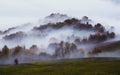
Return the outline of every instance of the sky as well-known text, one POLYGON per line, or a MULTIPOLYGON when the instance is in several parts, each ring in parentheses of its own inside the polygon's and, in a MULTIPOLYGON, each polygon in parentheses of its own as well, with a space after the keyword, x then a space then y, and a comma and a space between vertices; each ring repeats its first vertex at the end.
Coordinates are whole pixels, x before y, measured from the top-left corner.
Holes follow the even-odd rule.
POLYGON ((84 16, 87 16, 96 21, 98 21, 107 24, 111 24, 111 25, 116 23, 117 24, 115 25, 120 24, 118 21, 120 20, 120 0, 0 0, 0 30, 2 30, 6 28, 6 27, 10 27, 23 24, 29 22, 35 22, 40 20, 52 13, 58 13, 67 14, 72 17, 82 18, 80 17, 84 16))

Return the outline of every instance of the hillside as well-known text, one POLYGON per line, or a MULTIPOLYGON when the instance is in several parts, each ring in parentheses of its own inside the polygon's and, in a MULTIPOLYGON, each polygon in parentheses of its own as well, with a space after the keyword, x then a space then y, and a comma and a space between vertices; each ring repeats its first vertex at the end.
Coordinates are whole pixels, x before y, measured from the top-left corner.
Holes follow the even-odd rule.
MULTIPOLYGON (((101 55, 101 50, 103 53, 107 50, 104 49, 110 49, 103 46, 103 48, 101 47, 103 49, 98 49, 98 47, 96 51, 96 47, 102 44, 107 43, 105 44, 109 43, 108 41, 116 39, 117 35, 114 31, 114 27, 113 26, 108 29, 106 26, 100 23, 92 24, 93 21, 86 16, 84 16, 80 19, 72 17, 70 17, 64 14, 54 13, 56 14, 51 14, 43 19, 42 23, 35 24, 29 23, 19 26, 11 28, 6 29, 8 30, 2 31, 0 33, 0 43, 1 41, 0 48, 0 64, 13 64, 15 59, 16 59, 21 63, 37 61, 44 60, 54 60, 63 59, 76 58, 95 57, 109 57, 105 54, 101 55)), ((110 58, 111 57, 120 57, 119 47, 118 49, 117 47, 118 51, 116 56, 116 51, 112 56, 110 52, 112 51, 107 51, 110 58)), ((113 52, 115 51, 113 46, 113 52)), ((115 45, 114 43, 111 45, 115 45)))

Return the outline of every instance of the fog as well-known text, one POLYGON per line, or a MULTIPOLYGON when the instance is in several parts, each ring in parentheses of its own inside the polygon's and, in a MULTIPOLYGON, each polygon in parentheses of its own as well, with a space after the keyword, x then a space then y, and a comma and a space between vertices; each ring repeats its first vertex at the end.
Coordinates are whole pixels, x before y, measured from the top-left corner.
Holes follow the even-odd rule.
MULTIPOLYGON (((114 32, 116 33, 116 37, 113 39, 106 40, 105 42, 119 40, 120 34, 119 30, 120 28, 120 14, 119 16, 120 11, 119 9, 120 5, 118 0, 94 0, 90 1, 86 0, 70 0, 72 1, 66 0, 58 0, 60 1, 52 0, 50 2, 46 0, 35 0, 37 1, 29 0, 22 0, 18 1, 14 0, 8 1, 10 0, 0 0, 0 12, 1 10, 0 17, 0 31, 6 32, 5 33, 0 35, 0 42, 1 42, 0 46, 0 50, 2 49, 4 45, 7 45, 11 49, 19 45, 28 49, 33 45, 37 45, 38 47, 34 53, 37 55, 32 54, 28 55, 24 54, 24 53, 15 57, 11 57, 7 60, 3 61, 7 64, 13 63, 14 58, 19 58, 21 62, 25 62, 36 61, 43 59, 50 59, 50 57, 39 57, 40 53, 44 52, 51 55, 54 55, 57 48, 57 47, 59 48, 61 41, 64 41, 64 44, 69 43, 71 47, 75 41, 76 38, 80 38, 81 40, 85 38, 89 39, 90 34, 94 34, 97 33, 93 31, 79 30, 74 29, 71 25, 70 27, 65 26, 59 29, 50 28, 50 27, 42 31, 34 31, 34 27, 38 27, 45 24, 50 23, 62 22, 67 19, 73 18, 77 18, 81 19, 84 16, 88 16, 91 20, 92 18, 92 23, 91 23, 93 26, 98 23, 100 23, 105 27, 107 31, 110 31, 111 26, 114 27, 114 32), (48 15, 55 12, 56 13, 68 14, 67 15, 69 16, 62 17, 58 14, 52 18, 48 18, 47 14, 48 15), (17 32, 23 32, 21 33, 16 33, 21 35, 22 36, 17 36, 13 39, 7 39, 9 40, 3 39, 7 36, 11 36, 9 35, 14 34, 17 32), (14 29, 10 30, 7 28, 12 28, 10 27, 15 27, 14 29), (53 47, 49 46, 53 44, 53 47), (58 46, 54 48, 54 44, 56 46, 58 46)), ((78 58, 91 57, 92 55, 90 56, 89 53, 94 47, 95 46, 99 44, 100 43, 96 44, 76 44, 77 46, 76 51, 69 54, 64 57, 65 58, 78 58)), ((119 54, 119 49, 118 51, 112 52, 105 52, 98 54, 93 55, 95 57, 112 57, 120 57, 119 54)), ((0 64, 4 64, 0 60, 0 64)))
POLYGON ((119 1, 120 0, 94 0, 90 1, 86 0, 56 0, 58 1, 54 0, 49 1, 45 0, 34 0, 36 1, 30 0, 22 0, 18 1, 14 0, 8 1, 10 0, 0 0, 0 29, 2 30, 12 26, 20 25, 29 22, 36 22, 38 20, 40 21, 42 19, 47 15, 49 15, 51 13, 55 13, 60 12, 58 13, 69 14, 67 15, 77 17, 79 18, 83 16, 88 16, 92 18, 94 17, 94 20, 99 20, 104 23, 108 24, 106 25, 111 25, 111 22, 116 23, 115 26, 118 26, 119 24, 119 22, 118 22, 120 18, 119 13, 120 13, 119 6, 120 8, 119 1))

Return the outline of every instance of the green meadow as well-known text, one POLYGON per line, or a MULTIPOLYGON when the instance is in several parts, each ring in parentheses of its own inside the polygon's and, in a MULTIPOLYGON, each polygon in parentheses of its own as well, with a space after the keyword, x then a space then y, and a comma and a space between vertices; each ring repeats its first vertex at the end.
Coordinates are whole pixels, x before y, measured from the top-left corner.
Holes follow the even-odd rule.
POLYGON ((1 65, 0 68, 0 75, 120 75, 120 60, 113 58, 85 58, 81 59, 68 59, 58 60, 48 61, 44 61, 34 62, 21 64, 15 65, 1 65))

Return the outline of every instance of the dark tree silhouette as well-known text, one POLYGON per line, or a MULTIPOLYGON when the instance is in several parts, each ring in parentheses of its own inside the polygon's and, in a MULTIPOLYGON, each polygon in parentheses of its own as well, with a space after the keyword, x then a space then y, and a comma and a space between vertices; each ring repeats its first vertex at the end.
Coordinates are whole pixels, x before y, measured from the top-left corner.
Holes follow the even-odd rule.
POLYGON ((63 58, 65 58, 66 55, 69 55, 73 52, 77 50, 77 46, 73 43, 65 42, 61 41, 63 42, 59 43, 59 47, 57 48, 56 48, 55 52, 55 56, 59 56, 63 58))
POLYGON ((112 32, 110 33, 109 34, 110 39, 111 38, 115 38, 115 34, 116 33, 112 32))
POLYGON ((9 54, 9 49, 6 44, 2 49, 2 54, 6 56, 10 55, 9 54))
POLYGON ((64 59, 64 48, 63 47, 64 43, 65 42, 61 41, 60 46, 62 56, 64 59))
POLYGON ((32 49, 37 49, 38 48, 37 45, 33 45, 29 48, 32 49))
POLYGON ((100 32, 104 32, 105 30, 105 28, 99 23, 95 25, 95 29, 100 32))
POLYGON ((16 46, 14 50, 13 55, 15 55, 19 53, 23 48, 19 46, 16 46))

